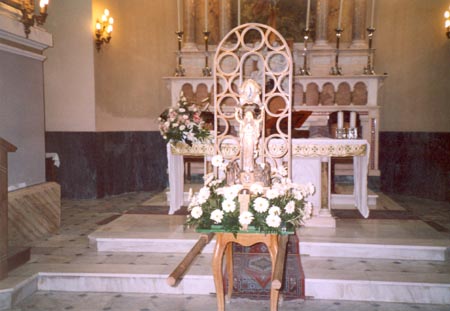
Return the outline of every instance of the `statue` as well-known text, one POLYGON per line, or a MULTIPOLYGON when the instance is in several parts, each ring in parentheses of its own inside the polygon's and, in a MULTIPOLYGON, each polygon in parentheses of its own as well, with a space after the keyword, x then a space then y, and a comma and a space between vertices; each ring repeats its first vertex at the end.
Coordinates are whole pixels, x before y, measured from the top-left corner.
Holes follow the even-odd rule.
POLYGON ((255 159, 258 155, 258 143, 260 135, 260 125, 262 121, 262 118, 255 119, 253 111, 247 110, 245 113, 244 117, 242 117, 242 109, 237 109, 235 115, 236 119, 240 125, 239 131, 241 151, 240 150, 241 167, 241 171, 248 172, 254 172, 255 159))

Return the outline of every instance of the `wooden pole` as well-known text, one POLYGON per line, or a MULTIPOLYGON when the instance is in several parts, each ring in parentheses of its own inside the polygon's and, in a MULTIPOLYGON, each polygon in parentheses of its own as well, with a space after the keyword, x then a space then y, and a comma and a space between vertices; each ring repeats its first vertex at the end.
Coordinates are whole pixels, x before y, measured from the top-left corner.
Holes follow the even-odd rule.
POLYGON ((202 234, 199 239, 196 243, 186 255, 182 261, 178 265, 169 276, 166 281, 169 286, 175 286, 178 281, 190 266, 198 254, 200 254, 203 249, 210 241, 213 237, 215 233, 210 233, 208 234, 202 234))
POLYGON ((275 267, 274 268, 271 288, 273 289, 280 290, 282 285, 283 279, 283 275, 285 262, 286 248, 288 240, 288 235, 280 235, 279 238, 279 246, 275 263, 275 267))

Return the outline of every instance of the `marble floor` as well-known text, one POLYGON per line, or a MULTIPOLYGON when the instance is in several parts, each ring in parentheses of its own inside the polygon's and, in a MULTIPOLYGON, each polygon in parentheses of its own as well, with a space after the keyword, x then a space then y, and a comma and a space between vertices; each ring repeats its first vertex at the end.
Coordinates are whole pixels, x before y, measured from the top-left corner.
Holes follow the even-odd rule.
MULTIPOLYGON (((61 226, 60 233, 35 242, 31 246, 31 260, 26 265, 11 272, 9 278, 0 282, 0 292, 15 283, 21 282, 40 271, 58 271, 62 272, 81 271, 141 271, 147 269, 158 271, 170 271, 178 260, 176 256, 168 254, 157 254, 146 252, 98 252, 94 246, 89 243, 88 236, 95 231, 132 208, 144 204, 161 204, 165 197, 164 193, 138 192, 97 200, 63 200, 61 226)), ((344 243, 357 240, 368 244, 388 241, 392 244, 404 244, 409 240, 426 245, 449 246, 450 216, 450 203, 438 202, 403 196, 386 196, 381 193, 377 209, 396 209, 403 208, 423 219, 398 221, 386 220, 338 220, 337 228, 333 230, 323 230, 319 233, 311 228, 303 228, 301 234, 305 241, 317 241, 334 239, 338 242, 344 243), (426 221, 434 222, 438 226, 431 226, 426 221)), ((81 292, 65 292, 63 287, 60 291, 39 291, 15 305, 13 310, 215 310, 215 297, 210 295, 179 295, 81 292)), ((366 260, 359 258, 350 258, 330 259, 325 256, 313 258, 307 256, 302 260, 305 269, 309 266, 315 274, 324 271, 330 272, 341 269, 344 265, 349 268, 342 273, 350 273, 353 268, 374 275, 402 273, 401 277, 406 280, 410 277, 420 274, 423 278, 433 276, 442 284, 450 284, 450 263, 448 259, 443 261, 427 260, 416 261, 413 265, 409 260, 366 260)), ((339 300, 307 300, 285 301, 280 310, 425 310, 448 310, 448 306, 440 305, 412 303, 362 302, 339 300)), ((251 301, 237 299, 227 306, 227 310, 268 310, 267 302, 251 301)), ((151 227, 156 230, 163 224, 156 220, 151 227)), ((172 222, 179 225, 180 220, 178 215, 172 222)))

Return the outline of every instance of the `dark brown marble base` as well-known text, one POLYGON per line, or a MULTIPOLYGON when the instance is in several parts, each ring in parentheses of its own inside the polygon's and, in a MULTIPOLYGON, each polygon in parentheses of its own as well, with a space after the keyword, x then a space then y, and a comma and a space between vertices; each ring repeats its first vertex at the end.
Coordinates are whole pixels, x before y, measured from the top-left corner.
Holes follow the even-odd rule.
POLYGON ((450 201, 450 133, 406 132, 380 132, 380 143, 379 164, 381 172, 381 192, 390 193, 403 194, 440 201, 450 201))
POLYGON ((12 247, 14 248, 9 248, 8 253, 8 271, 11 271, 23 265, 29 261, 30 260, 31 252, 31 248, 29 247, 21 247, 23 248, 16 247, 12 247))
POLYGON ((46 132, 46 152, 58 153, 62 164, 59 168, 55 167, 53 172, 57 182, 61 185, 61 198, 82 199, 100 198, 129 192, 162 190, 168 185, 166 146, 159 133, 160 132, 46 132))

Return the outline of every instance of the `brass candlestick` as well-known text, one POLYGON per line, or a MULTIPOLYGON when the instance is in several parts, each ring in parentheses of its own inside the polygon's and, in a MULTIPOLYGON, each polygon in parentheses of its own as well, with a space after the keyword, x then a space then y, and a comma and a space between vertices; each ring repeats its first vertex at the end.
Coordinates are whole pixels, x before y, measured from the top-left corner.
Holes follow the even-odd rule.
POLYGON ((364 74, 367 75, 375 75, 373 64, 373 53, 372 44, 373 36, 376 28, 370 27, 368 29, 367 27, 368 35, 368 50, 367 67, 364 68, 364 74))
POLYGON ((203 76, 211 76, 211 68, 209 68, 209 63, 208 65, 209 60, 208 43, 210 32, 206 30, 202 33, 204 34, 205 50, 205 66, 202 70, 203 76))
POLYGON ((335 29, 336 35, 336 49, 335 62, 335 66, 331 68, 331 70, 330 74, 333 75, 342 75, 342 69, 339 65, 339 55, 340 49, 339 51, 340 39, 341 35, 344 29, 338 28, 335 29))
POLYGON ((303 54, 304 58, 303 67, 300 67, 300 75, 306 75, 310 76, 311 74, 309 70, 310 70, 308 66, 308 50, 307 45, 309 38, 310 33, 310 29, 306 28, 304 30, 304 45, 303 54))
POLYGON ((177 66, 175 70, 175 76, 185 76, 185 70, 182 65, 182 51, 181 53, 182 45, 182 40, 184 32, 182 31, 178 31, 176 32, 178 43, 177 62, 177 66))

